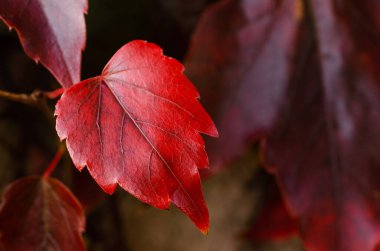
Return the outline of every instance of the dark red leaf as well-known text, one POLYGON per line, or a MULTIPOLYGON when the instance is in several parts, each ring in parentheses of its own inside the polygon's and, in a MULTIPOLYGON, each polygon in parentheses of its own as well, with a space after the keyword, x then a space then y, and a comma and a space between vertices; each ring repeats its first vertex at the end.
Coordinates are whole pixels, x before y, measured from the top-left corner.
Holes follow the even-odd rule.
POLYGON ((162 50, 156 45, 142 41, 134 41, 127 44, 118 51, 105 67, 101 76, 86 80, 68 89, 62 96, 56 107, 57 123, 57 131, 61 139, 67 139, 67 146, 74 163, 80 170, 87 165, 89 172, 106 193, 113 193, 117 184, 141 200, 158 208, 165 209, 169 207, 171 201, 181 210, 188 215, 202 232, 207 232, 209 225, 209 215, 202 193, 198 168, 208 168, 208 160, 200 132, 217 137, 217 131, 211 119, 198 101, 198 93, 192 84, 183 74, 184 67, 177 61, 162 54, 162 50))
POLYGON ((0 238, 6 251, 63 250, 61 251, 86 250, 81 234, 85 228, 85 220, 82 208, 78 201, 66 187, 56 179, 35 177, 27 177, 16 181, 7 187, 4 193, 0 207, 0 238))
POLYGON ((223 96, 212 99, 216 102, 213 107, 217 125, 221 130, 222 139, 211 151, 215 159, 219 156, 221 163, 240 154, 246 143, 262 138, 267 162, 274 168, 267 168, 277 176, 293 215, 299 218, 301 236, 308 250, 325 251, 373 251, 380 240, 380 184, 379 180, 380 154, 380 18, 380 2, 371 0, 355 1, 322 0, 302 1, 291 0, 269 1, 244 1, 230 0, 217 4, 206 12, 194 36, 192 49, 187 60, 191 78, 197 82, 207 85, 214 91, 200 89, 207 101, 219 87, 223 96), (226 146, 235 150, 230 155, 226 146))
POLYGON ((57 80, 63 87, 67 88, 80 81, 81 53, 85 46, 86 35, 85 24, 83 13, 87 11, 87 0, 67 0, 63 1, 57 0, 0 0, 0 18, 11 28, 15 28, 18 34, 23 47, 27 55, 37 62, 39 61, 54 75, 57 80))
POLYGON ((289 0, 287 4, 276 4, 276 1, 223 1, 209 8, 202 17, 193 37, 191 47, 185 64, 190 78, 197 84, 205 104, 210 111, 221 133, 220 139, 207 142, 210 146, 209 153, 213 169, 217 169, 243 152, 246 144, 251 137, 260 135, 273 125, 285 96, 286 86, 286 81, 292 69, 290 55, 295 51, 294 44, 296 37, 296 25, 299 21, 296 0, 289 0))

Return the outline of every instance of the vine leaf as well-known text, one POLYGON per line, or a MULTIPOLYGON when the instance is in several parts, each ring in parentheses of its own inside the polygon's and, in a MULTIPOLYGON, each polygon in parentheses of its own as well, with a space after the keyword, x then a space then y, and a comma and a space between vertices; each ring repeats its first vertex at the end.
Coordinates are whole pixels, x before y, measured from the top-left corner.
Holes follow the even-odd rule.
POLYGON ((81 53, 85 46, 86 34, 85 22, 83 13, 87 12, 88 0, 66 0, 68 1, 52 0, 47 1, 39 0, 0 0, 0 18, 11 28, 15 28, 25 52, 28 56, 37 62, 41 62, 54 76, 63 87, 67 88, 80 81, 81 63, 81 53))
POLYGON ((60 139, 66 139, 68 150, 75 165, 80 170, 86 166, 92 176, 105 192, 112 193, 118 184, 124 189, 142 201, 161 209, 168 208, 171 201, 191 219, 202 232, 207 233, 209 226, 209 215, 202 193, 198 168, 206 168, 209 164, 200 132, 217 137, 217 131, 211 119, 198 100, 199 95, 195 88, 183 74, 184 67, 174 59, 164 56, 159 46, 143 41, 137 40, 124 45, 110 60, 100 76, 86 80, 67 89, 57 104, 56 108, 57 124, 56 128, 60 139))
POLYGON ((202 16, 192 39, 191 45, 185 61, 185 65, 190 79, 197 85, 207 108, 213 117, 220 132, 220 139, 206 142, 209 147, 209 154, 212 165, 211 172, 216 171, 243 153, 251 139, 256 138, 266 132, 275 122, 285 96, 286 86, 286 81, 291 72, 292 68, 290 55, 294 54, 298 19, 297 14, 297 5, 295 0, 290 0, 288 4, 276 4, 276 1, 223 1, 211 6, 202 16))
POLYGON ((87 250, 86 249, 81 235, 85 228, 85 218, 81 205, 67 187, 57 180, 52 178, 45 178, 30 176, 18 180, 9 185, 6 189, 3 195, 0 207, 0 238, 5 251, 59 250, 66 251, 76 250, 81 251, 87 250))
POLYGON ((221 135, 220 141, 209 145, 211 162, 224 164, 241 154, 248 143, 261 141, 261 149, 269 171, 275 175, 291 214, 298 220, 299 232, 306 248, 312 251, 373 251, 380 244, 380 170, 380 73, 380 2, 369 0, 360 1, 318 0, 272 0, 268 1, 240 0, 225 0, 210 7, 203 16, 195 32, 186 65, 190 79, 202 86, 199 93, 212 104, 206 105, 214 116, 221 135))

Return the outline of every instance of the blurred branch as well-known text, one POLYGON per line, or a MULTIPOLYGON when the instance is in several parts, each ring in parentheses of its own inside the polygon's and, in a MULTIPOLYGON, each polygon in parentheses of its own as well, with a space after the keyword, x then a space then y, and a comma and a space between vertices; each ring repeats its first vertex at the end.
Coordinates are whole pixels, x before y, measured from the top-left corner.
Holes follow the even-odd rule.
POLYGON ((39 106, 43 95, 42 94, 41 96, 42 92, 38 91, 35 91, 31 94, 26 94, 22 93, 22 94, 13 93, 1 90, 0 91, 0 97, 4 98, 5 99, 21 103, 32 106, 39 106))
POLYGON ((12 101, 35 107, 39 109, 45 114, 49 121, 53 126, 55 125, 55 121, 54 119, 53 112, 49 106, 47 102, 48 99, 55 99, 59 97, 63 92, 64 91, 63 87, 58 89, 50 92, 46 92, 38 90, 33 91, 31 94, 20 93, 14 93, 2 90, 0 90, 0 98, 1 98, 12 101))
POLYGON ((41 102, 47 101, 45 100, 48 99, 55 99, 59 97, 63 92, 64 91, 63 87, 55 90, 48 92, 37 90, 34 91, 30 94, 20 93, 22 94, 8 92, 3 90, 0 90, 0 97, 13 101, 33 106, 40 106, 41 102))

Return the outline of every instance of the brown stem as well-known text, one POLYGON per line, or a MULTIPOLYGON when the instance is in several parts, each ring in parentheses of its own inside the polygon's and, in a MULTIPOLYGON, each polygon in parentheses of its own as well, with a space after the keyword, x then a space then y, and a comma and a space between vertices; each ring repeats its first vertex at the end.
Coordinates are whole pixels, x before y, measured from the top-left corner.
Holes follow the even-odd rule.
POLYGON ((64 91, 63 87, 58 89, 50 92, 46 92, 38 90, 36 90, 30 94, 20 93, 22 94, 13 93, 1 90, 0 91, 0 98, 2 98, 13 101, 21 103, 38 108, 39 109, 44 113, 53 127, 55 126, 55 122, 53 114, 53 112, 49 106, 47 102, 47 99, 55 99, 59 97, 63 92, 64 91))
POLYGON ((61 144, 56 154, 51 162, 46 169, 43 174, 44 179, 45 178, 49 177, 52 172, 53 172, 60 160, 61 160, 62 156, 66 150, 65 145, 63 144, 61 144))
POLYGON ((13 101, 22 103, 28 105, 34 106, 38 106, 40 102, 39 93, 41 92, 34 92, 31 94, 21 94, 13 93, 1 90, 0 91, 0 97, 13 101))
POLYGON ((0 90, 0 97, 13 101, 22 103, 27 105, 36 106, 40 106, 41 101, 45 101, 47 99, 55 99, 59 97, 64 91, 63 87, 55 90, 47 92, 36 90, 30 94, 21 93, 21 94, 9 92, 8 91, 0 90))

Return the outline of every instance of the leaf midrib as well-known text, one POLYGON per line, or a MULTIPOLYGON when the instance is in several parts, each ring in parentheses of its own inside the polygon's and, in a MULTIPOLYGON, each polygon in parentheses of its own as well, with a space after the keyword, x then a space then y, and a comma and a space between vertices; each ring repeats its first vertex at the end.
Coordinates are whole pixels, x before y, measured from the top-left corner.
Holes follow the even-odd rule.
MULTIPOLYGON (((201 211, 193 199, 187 191, 182 183, 176 175, 170 166, 164 158, 156 148, 137 122, 123 104, 120 99, 120 98, 111 87, 107 84, 106 79, 103 79, 103 83, 107 86, 124 112, 132 122, 133 124, 143 137, 147 143, 151 146, 152 150, 154 151, 164 164, 176 181, 181 189, 184 193, 190 200, 191 202, 198 212, 204 223, 206 221, 205 220, 201 211)), ((102 84, 101 82, 100 85, 102 84)))

